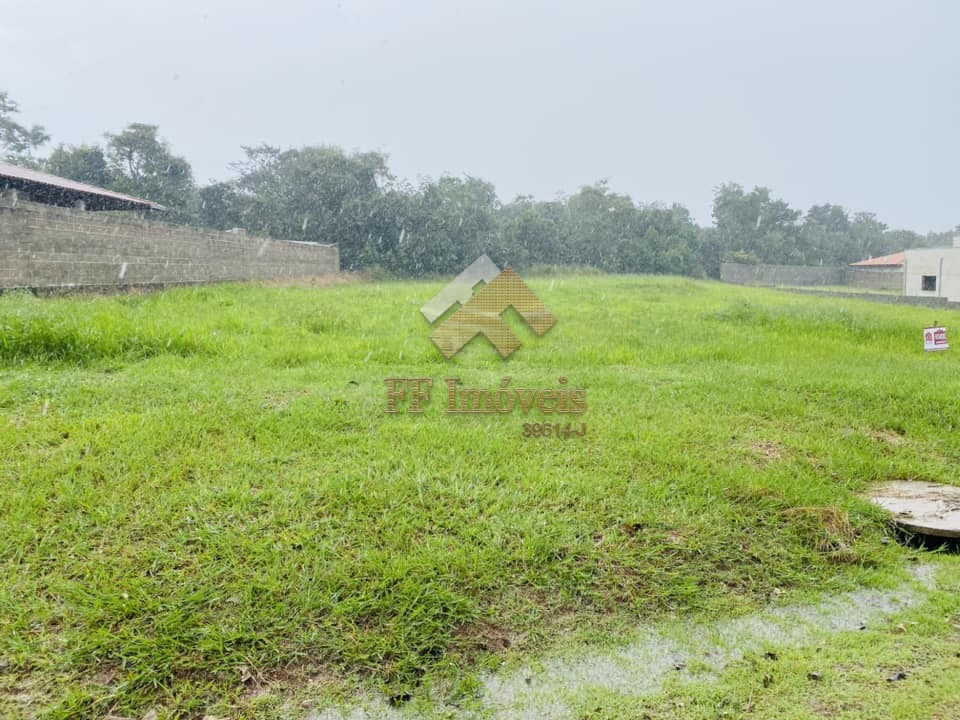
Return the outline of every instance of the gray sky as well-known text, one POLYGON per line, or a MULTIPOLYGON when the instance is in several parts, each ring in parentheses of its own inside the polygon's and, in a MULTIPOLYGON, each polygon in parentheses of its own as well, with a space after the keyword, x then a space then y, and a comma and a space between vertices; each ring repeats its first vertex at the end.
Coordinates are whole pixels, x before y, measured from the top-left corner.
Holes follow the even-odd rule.
POLYGON ((22 105, 21 122, 44 124, 57 142, 90 143, 130 122, 156 123, 175 151, 191 161, 198 182, 227 178, 244 145, 336 144, 350 150, 383 150, 395 174, 411 180, 448 173, 474 175, 494 182, 504 201, 524 192, 546 200, 602 178, 639 201, 681 202, 703 223, 709 222, 713 188, 725 181, 765 185, 800 210, 824 201, 875 212, 891 226, 921 231, 949 229, 960 223, 957 176, 960 171, 960 4, 950 0, 789 2, 674 0, 660 2, 528 0, 392 0, 229 0, 0 0, 0 86, 22 105))

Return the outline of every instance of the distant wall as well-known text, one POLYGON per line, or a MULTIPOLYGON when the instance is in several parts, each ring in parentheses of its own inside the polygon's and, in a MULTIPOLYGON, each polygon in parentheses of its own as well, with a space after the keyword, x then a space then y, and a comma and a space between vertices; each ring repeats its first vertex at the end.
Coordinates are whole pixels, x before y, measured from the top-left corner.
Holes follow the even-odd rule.
POLYGON ((899 291, 903 289, 904 276, 902 270, 851 268, 832 266, 805 266, 755 265, 731 263, 721 263, 721 280, 737 284, 783 286, 848 286, 867 289, 899 291))
POLYGON ((737 284, 813 286, 818 285, 843 285, 846 281, 846 269, 842 267, 770 265, 755 265, 732 263, 721 263, 721 280, 737 284))
POLYGON ((960 303, 948 301, 946 297, 914 297, 910 296, 876 293, 867 293, 852 291, 848 292, 818 289, 814 288, 787 288, 788 292, 805 295, 813 295, 849 299, 853 299, 892 304, 960 310, 960 303))
POLYGON ((902 291, 904 279, 903 270, 884 270, 861 268, 850 268, 847 272, 847 279, 846 284, 855 287, 878 290, 902 291))
POLYGON ((88 212, 28 202, 7 192, 0 196, 0 288, 105 288, 131 286, 159 286, 244 280, 307 277, 339 271, 338 246, 281 241, 227 232, 209 231, 145 220, 132 213, 88 212))

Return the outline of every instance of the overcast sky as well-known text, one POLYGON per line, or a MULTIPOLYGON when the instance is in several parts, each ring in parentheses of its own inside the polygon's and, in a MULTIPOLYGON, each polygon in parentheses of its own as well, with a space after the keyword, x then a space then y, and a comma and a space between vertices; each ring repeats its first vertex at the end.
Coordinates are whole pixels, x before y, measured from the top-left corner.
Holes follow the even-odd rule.
POLYGON ((198 183, 230 177, 229 163, 242 158, 241 145, 335 144, 350 150, 384 150, 396 175, 413 181, 446 173, 474 175, 494 182, 504 202, 521 193, 548 199, 601 179, 642 202, 683 202, 701 223, 709 222, 713 188, 725 181, 767 186, 799 210, 824 201, 875 212, 891 226, 921 231, 949 229, 960 223, 960 4, 952 0, 856 1, 665 0, 661 2, 529 0, 274 0, 254 3, 241 0, 0 0, 0 85, 22 106, 21 122, 44 124, 56 142, 91 143, 133 121, 156 124, 175 152, 191 161, 198 183))

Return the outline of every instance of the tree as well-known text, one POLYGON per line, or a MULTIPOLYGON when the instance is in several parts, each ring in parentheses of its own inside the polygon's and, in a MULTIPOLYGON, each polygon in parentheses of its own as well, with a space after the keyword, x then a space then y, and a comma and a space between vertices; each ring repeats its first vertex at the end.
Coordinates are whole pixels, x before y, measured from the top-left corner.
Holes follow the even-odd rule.
POLYGON ((234 183, 228 182, 216 182, 198 189, 198 200, 197 219, 200 225, 217 230, 225 230, 241 226, 241 214, 242 208, 239 194, 234 183))
POLYGON ((887 225, 878 220, 874 213, 866 212, 859 212, 854 214, 850 227, 850 233, 857 257, 854 259, 861 259, 885 254, 888 248, 885 241, 884 234, 887 229, 887 225))
POLYGON ((629 252, 629 239, 634 232, 636 206, 629 196, 612 192, 604 181, 593 185, 585 186, 566 200, 568 230, 570 238, 569 248, 570 254, 565 260, 577 264, 589 265, 604 270, 615 272, 620 270, 622 257, 629 252))
POLYGON ((393 254, 393 262, 398 271, 413 275, 458 272, 484 252, 492 252, 494 261, 503 264, 516 261, 506 253, 501 255, 495 247, 499 205, 494 186, 478 178, 445 176, 436 181, 423 183, 411 200, 410 223, 401 228, 393 254))
POLYGON ((29 127, 18 124, 12 117, 20 112, 18 104, 10 98, 7 92, 0 91, 0 158, 11 163, 31 167, 39 167, 39 162, 33 155, 34 151, 49 141, 50 137, 42 126, 36 125, 29 127))
POLYGON ((856 251, 851 247, 850 226, 849 216, 842 206, 827 203, 822 205, 815 205, 810 208, 804 218, 799 235, 799 243, 806 265, 826 265, 845 264, 853 261, 856 251))
POLYGON ((367 246, 366 242, 382 190, 391 180, 384 155, 374 152, 346 154, 339 148, 327 146, 312 146, 282 151, 278 148, 263 145, 243 148, 248 158, 236 166, 241 173, 236 182, 241 225, 249 230, 282 239, 339 244, 341 263, 344 268, 359 267, 367 246))
POLYGON ((702 270, 708 276, 714 278, 720 278, 721 262, 725 259, 735 262, 723 246, 719 233, 715 227, 699 227, 696 243, 697 247, 697 253, 702 270))
POLYGON ((715 193, 713 215, 718 240, 725 253, 744 253, 766 263, 801 264, 805 261, 798 243, 798 227, 796 223, 800 213, 790 208, 784 200, 772 198, 769 188, 756 187, 749 193, 745 193, 741 185, 730 183, 720 186, 715 193))
POLYGON ((194 189, 191 166, 186 159, 173 155, 167 143, 157 136, 158 126, 133 123, 117 134, 107 133, 106 160, 112 176, 112 189, 162 204, 172 211, 166 219, 186 221, 194 204, 194 189))
POLYGON ((561 264, 569 253, 567 248, 568 238, 565 207, 562 201, 539 202, 528 196, 519 196, 511 203, 504 206, 499 214, 499 228, 493 252, 499 257, 506 258, 513 267, 524 268, 534 264, 561 264))
POLYGON ((699 230, 685 207, 677 203, 668 207, 656 205, 643 206, 637 209, 635 222, 637 235, 640 239, 629 258, 624 259, 622 271, 703 276, 705 272, 703 260, 699 254, 699 230))
POLYGON ((53 151, 44 163, 44 170, 52 174, 100 187, 109 187, 112 179, 103 150, 98 146, 83 145, 66 147, 61 143, 53 151))
POLYGON ((842 206, 826 203, 822 205, 813 205, 808 211, 804 219, 805 224, 811 224, 819 226, 828 232, 848 232, 850 225, 849 218, 846 211, 842 206))

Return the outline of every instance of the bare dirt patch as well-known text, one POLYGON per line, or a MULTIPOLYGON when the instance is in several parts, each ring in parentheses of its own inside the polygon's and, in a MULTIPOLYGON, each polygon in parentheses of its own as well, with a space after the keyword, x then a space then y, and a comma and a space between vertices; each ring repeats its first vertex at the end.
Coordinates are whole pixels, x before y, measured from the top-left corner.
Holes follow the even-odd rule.
POLYGON ((279 411, 283 410, 296 400, 309 394, 306 389, 293 391, 276 393, 271 393, 266 396, 262 404, 263 409, 271 409, 279 411))
POLYGON ((881 429, 874 432, 872 435, 874 439, 892 446, 900 446, 905 442, 905 438, 901 434, 889 429, 881 429))
POLYGON ((784 449, 776 443, 764 441, 751 443, 750 447, 750 451, 759 458, 765 461, 774 462, 778 462, 784 460, 784 449))
POLYGON ((481 622, 464 624, 453 633, 459 644, 465 647, 471 647, 489 652, 499 652, 513 647, 517 640, 517 636, 509 631, 489 623, 481 622))

